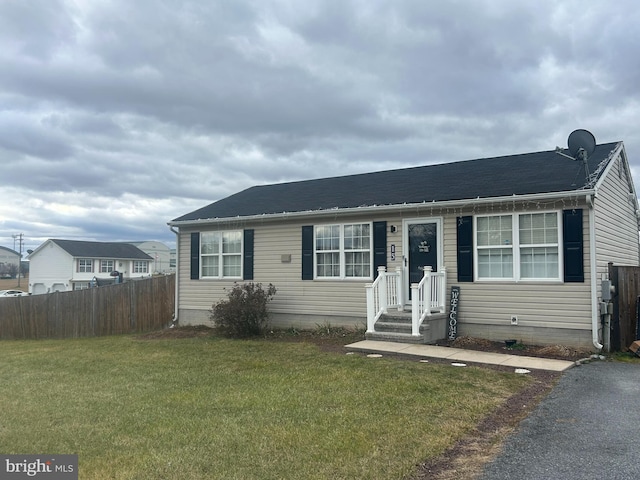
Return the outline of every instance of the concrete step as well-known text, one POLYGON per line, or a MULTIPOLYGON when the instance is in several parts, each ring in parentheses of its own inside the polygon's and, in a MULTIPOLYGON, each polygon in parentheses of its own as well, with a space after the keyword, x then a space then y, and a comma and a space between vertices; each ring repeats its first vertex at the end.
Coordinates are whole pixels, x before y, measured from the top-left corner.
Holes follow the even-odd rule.
POLYGON ((398 323, 406 323, 411 324, 412 318, 411 311, 405 311, 401 312, 397 311, 389 311, 388 313, 382 314, 379 320, 380 321, 398 323))
POLYGON ((415 344, 424 344, 425 340, 423 335, 414 336, 409 333, 389 332, 377 332, 369 332, 365 334, 366 340, 370 340, 390 342, 406 343, 415 344))
MULTIPOLYGON (((378 320, 375 325, 375 331, 384 332, 390 332, 411 334, 412 330, 412 326, 411 322, 397 322, 386 320, 384 321, 378 320)), ((423 333, 430 328, 428 324, 421 324, 420 327, 420 333, 423 333)))
POLYGON ((399 322, 389 321, 387 319, 383 320, 378 320, 375 324, 375 330, 381 332, 411 333, 412 326, 410 322, 399 322))
POLYGON ((406 312, 389 311, 388 313, 381 316, 374 326, 375 331, 367 334, 367 339, 393 342, 418 343, 431 344, 446 337, 447 316, 443 313, 435 313, 431 317, 427 317, 420 326, 419 330, 420 336, 411 336, 412 326, 411 312, 406 312))

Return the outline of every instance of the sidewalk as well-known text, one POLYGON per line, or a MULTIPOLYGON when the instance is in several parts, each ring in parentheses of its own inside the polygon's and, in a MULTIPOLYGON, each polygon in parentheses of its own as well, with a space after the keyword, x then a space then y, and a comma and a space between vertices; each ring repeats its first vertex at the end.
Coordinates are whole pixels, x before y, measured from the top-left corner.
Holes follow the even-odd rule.
POLYGON ((444 359, 454 362, 465 362, 505 366, 516 368, 543 370, 562 372, 574 366, 576 362, 543 358, 486 352, 477 351, 431 345, 421 345, 379 341, 365 340, 344 346, 351 351, 384 354, 384 353, 393 354, 411 355, 419 357, 444 359))

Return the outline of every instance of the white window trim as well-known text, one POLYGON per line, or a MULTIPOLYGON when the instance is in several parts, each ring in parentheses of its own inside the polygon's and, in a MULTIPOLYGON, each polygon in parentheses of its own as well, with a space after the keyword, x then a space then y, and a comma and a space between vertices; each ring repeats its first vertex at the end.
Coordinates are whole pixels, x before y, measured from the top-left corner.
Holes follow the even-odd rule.
POLYGON ((243 278, 244 264, 244 239, 243 230, 216 230, 214 231, 204 231, 200 232, 199 270, 199 278, 206 280, 223 280, 227 279, 240 280, 243 278), (206 276, 203 274, 202 261, 203 256, 202 251, 202 247, 203 243, 202 238, 203 234, 212 234, 210 233, 220 234, 220 243, 219 241, 220 251, 216 254, 203 254, 207 257, 217 256, 219 260, 218 269, 218 275, 214 276, 206 276), (240 233, 240 243, 241 247, 239 253, 223 253, 222 240, 222 236, 226 233, 240 233), (224 276, 224 256, 237 256, 240 256, 240 276, 224 276))
MULTIPOLYGON (((355 222, 337 223, 332 223, 318 224, 313 226, 313 267, 314 279, 324 281, 369 281, 373 279, 373 263, 374 259, 373 242, 373 222, 367 222, 353 221, 355 222), (346 276, 346 252, 344 248, 344 227, 348 225, 369 225, 369 276, 358 277, 346 276), (332 226, 339 226, 340 232, 340 246, 339 250, 340 272, 339 276, 318 276, 317 253, 327 253, 332 251, 318 251, 316 248, 316 229, 322 227, 329 227, 332 226)), ((368 250, 351 250, 348 252, 363 252, 368 250)))
POLYGON ((98 274, 99 273, 110 273, 116 269, 116 261, 112 259, 100 259, 98 268, 99 270, 98 274), (103 262, 112 262, 112 269, 108 271, 104 270, 105 271, 102 270, 103 262))
POLYGON ((519 283, 527 282, 540 283, 563 283, 563 269, 564 261, 563 257, 564 245, 562 222, 562 210, 537 210, 535 211, 522 211, 510 213, 506 212, 486 215, 473 215, 474 267, 474 282, 487 282, 494 283, 498 282, 519 283), (556 214, 558 238, 557 248, 558 250, 558 276, 555 278, 521 278, 520 259, 520 252, 521 248, 554 247, 556 244, 537 244, 522 246, 520 244, 520 234, 519 219, 520 215, 540 214, 551 213, 556 214), (496 217, 501 216, 512 216, 512 242, 510 246, 512 250, 513 262, 512 277, 495 277, 491 278, 479 277, 478 256, 478 250, 494 248, 498 249, 505 247, 495 246, 479 247, 477 243, 477 218, 496 217))
POLYGON ((132 273, 149 273, 150 267, 149 269, 150 263, 151 262, 144 260, 134 260, 132 263, 132 273), (138 266, 136 265, 144 265, 145 269, 144 271, 138 271, 136 267, 138 266))
POLYGON ((76 273, 94 273, 95 271, 95 264, 94 259, 84 257, 82 258, 78 258, 77 261, 77 266, 76 273), (84 270, 81 270, 81 261, 87 261, 89 262, 84 264, 84 270), (90 269, 90 270, 85 269, 88 265, 90 269))

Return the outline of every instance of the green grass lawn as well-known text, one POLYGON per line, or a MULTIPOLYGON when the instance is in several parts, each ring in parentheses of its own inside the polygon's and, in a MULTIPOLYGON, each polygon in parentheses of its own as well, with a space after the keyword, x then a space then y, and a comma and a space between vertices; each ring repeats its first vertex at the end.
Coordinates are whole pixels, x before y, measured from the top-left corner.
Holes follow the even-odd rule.
POLYGON ((0 341, 0 452, 7 454, 78 454, 80 479, 399 479, 413 472, 416 464, 443 452, 507 397, 531 381, 528 377, 477 368, 462 368, 409 361, 321 352, 315 345, 262 340, 236 341, 205 337, 201 338, 143 341, 130 335, 72 340, 0 341))

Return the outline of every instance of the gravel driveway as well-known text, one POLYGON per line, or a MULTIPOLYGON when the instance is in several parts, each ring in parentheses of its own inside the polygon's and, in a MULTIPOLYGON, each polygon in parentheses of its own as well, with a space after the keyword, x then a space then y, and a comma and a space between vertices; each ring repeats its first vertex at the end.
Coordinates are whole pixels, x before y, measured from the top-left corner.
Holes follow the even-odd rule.
POLYGON ((484 480, 503 480, 519 478, 529 480, 548 479, 579 480, 603 478, 611 480, 640 478, 640 365, 597 361, 573 368, 564 373, 558 384, 506 442, 500 455, 485 467, 479 479, 484 480))

